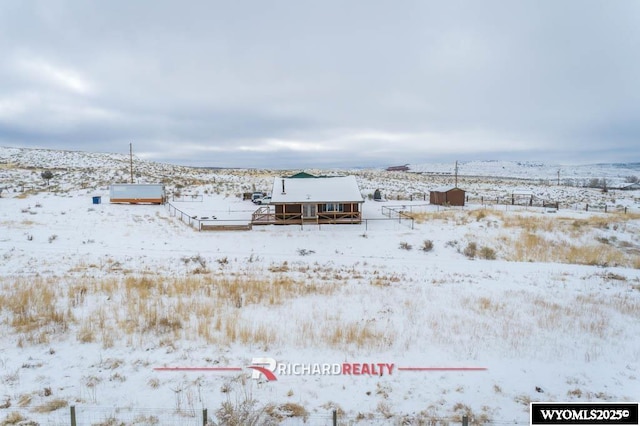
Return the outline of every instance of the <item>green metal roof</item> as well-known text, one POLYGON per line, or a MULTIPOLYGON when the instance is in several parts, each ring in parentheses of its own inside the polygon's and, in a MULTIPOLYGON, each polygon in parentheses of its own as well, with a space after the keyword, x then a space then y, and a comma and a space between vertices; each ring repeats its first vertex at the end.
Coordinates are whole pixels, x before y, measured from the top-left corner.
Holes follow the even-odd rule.
POLYGON ((300 172, 293 175, 289 176, 289 178, 316 178, 317 176, 304 172, 300 172))

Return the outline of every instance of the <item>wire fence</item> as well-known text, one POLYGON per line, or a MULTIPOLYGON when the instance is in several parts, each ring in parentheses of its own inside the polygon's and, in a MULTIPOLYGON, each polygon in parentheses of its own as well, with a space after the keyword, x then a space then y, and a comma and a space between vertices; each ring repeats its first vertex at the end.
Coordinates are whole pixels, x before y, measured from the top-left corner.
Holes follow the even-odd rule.
POLYGON ((172 197, 172 201, 177 202, 201 202, 205 201, 203 195, 195 194, 191 195, 173 195, 172 197))
POLYGON ((506 210, 513 208, 519 210, 541 210, 552 211, 566 210, 592 212, 628 214, 640 213, 640 209, 633 207, 602 203, 598 204, 580 203, 561 203, 554 201, 547 201, 534 198, 521 199, 508 197, 467 197, 465 205, 461 206, 429 204, 430 203, 382 206, 382 210, 383 214, 388 217, 396 217, 419 212, 460 210, 471 209, 479 207, 490 208, 503 208, 506 210))
POLYGON ((492 420, 485 417, 477 418, 460 415, 452 417, 440 417, 422 413, 418 414, 404 415, 380 412, 363 414, 346 414, 335 409, 322 413, 290 413, 262 408, 249 410, 228 411, 221 408, 217 410, 209 410, 205 408, 144 408, 88 406, 70 406, 48 413, 33 413, 24 408, 9 411, 4 417, 0 418, 0 424, 9 424, 49 426, 126 426, 130 425, 141 426, 213 426, 236 425, 321 426, 365 426, 398 425, 407 426, 418 425, 441 426, 483 426, 521 424, 528 424, 528 419, 521 422, 492 420))
MULTIPOLYGON (((248 230, 252 229, 252 222, 240 219, 225 220, 209 217, 202 217, 187 213, 169 202, 165 204, 169 212, 170 216, 175 217, 194 229, 200 231, 248 230)), ((380 228, 380 224, 385 223, 395 222, 413 229, 414 219, 409 216, 403 211, 401 206, 383 206, 383 215, 386 217, 376 218, 367 218, 361 219, 358 225, 366 231, 380 228)), ((320 230, 325 229, 330 229, 335 226, 345 226, 342 224, 327 224, 308 222, 294 223, 304 229, 315 228, 320 230)), ((410 206, 409 210, 417 208, 416 206, 410 206)), ((388 225, 383 227, 387 229, 388 225)))
MULTIPOLYGON (((383 205, 381 209, 382 217, 363 218, 357 223, 366 231, 384 228, 388 230, 388 225, 381 227, 381 223, 394 222, 411 229, 415 229, 415 213, 422 213, 473 209, 477 207, 510 210, 543 210, 547 212, 556 212, 562 210, 626 214, 640 214, 640 210, 624 206, 604 204, 590 204, 586 203, 562 204, 555 202, 542 201, 529 198, 526 202, 511 197, 479 198, 467 197, 467 203, 463 206, 441 205, 426 203, 415 204, 411 203, 396 205, 383 205)), ((175 217, 194 229, 200 231, 250 231, 255 223, 250 219, 219 219, 214 216, 199 216, 185 212, 169 202, 165 204, 171 216, 175 217)), ((310 222, 291 223, 303 228, 331 229, 327 227, 344 225, 314 223, 310 222)))
POLYGON ((177 218, 189 226, 199 231, 213 231, 236 230, 251 230, 251 223, 246 220, 237 219, 221 220, 213 216, 208 216, 200 217, 183 211, 179 209, 174 205, 170 203, 166 203, 166 205, 170 215, 177 218))
POLYGON ((69 425, 74 426, 85 426, 83 425, 100 426, 139 425, 139 426, 164 425, 201 426, 208 424, 208 415, 207 410, 191 409, 185 409, 177 410, 173 409, 149 408, 124 408, 102 407, 79 406, 70 408, 69 417, 69 425))
POLYGON ((427 205, 423 204, 418 205, 413 205, 391 206, 383 206, 381 210, 383 215, 390 219, 397 219, 398 223, 405 224, 412 229, 414 229, 415 222, 413 217, 410 215, 416 210, 422 208, 427 205))
POLYGON ((547 200, 532 196, 526 196, 510 195, 512 196, 494 197, 476 197, 466 196, 466 203, 471 206, 480 205, 484 207, 491 206, 505 206, 506 209, 509 206, 539 209, 568 210, 593 212, 612 213, 637 213, 638 209, 632 207, 626 206, 603 203, 592 204, 586 203, 563 203, 553 200, 547 200))

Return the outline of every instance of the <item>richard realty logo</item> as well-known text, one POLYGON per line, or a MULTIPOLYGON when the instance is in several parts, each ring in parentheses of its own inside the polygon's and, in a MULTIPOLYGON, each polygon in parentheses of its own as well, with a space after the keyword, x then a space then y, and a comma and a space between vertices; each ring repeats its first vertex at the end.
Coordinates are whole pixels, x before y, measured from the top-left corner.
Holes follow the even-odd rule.
POLYGON ((252 363, 248 368, 253 369, 252 375, 252 379, 259 380, 260 376, 264 376, 268 381, 275 381, 278 379, 274 373, 277 367, 277 363, 275 359, 271 358, 253 358, 252 363))
MULTIPOLYGON (((480 367, 405 367, 398 366, 394 363, 382 362, 353 362, 331 363, 294 363, 278 362, 272 357, 253 357, 250 365, 245 367, 251 370, 251 377, 256 380, 277 381, 280 376, 301 376, 305 375, 322 376, 386 376, 405 371, 421 371, 425 372, 434 371, 484 371, 488 368, 480 367)), ((155 371, 208 371, 213 372, 244 371, 243 367, 157 367, 155 371)))
POLYGON ((347 375, 364 375, 377 376, 390 375, 394 373, 395 364, 391 363, 277 363, 275 359, 271 358, 253 358, 252 363, 248 368, 253 369, 252 379, 260 379, 261 375, 269 381, 277 381, 277 376, 306 375, 326 376, 347 375))

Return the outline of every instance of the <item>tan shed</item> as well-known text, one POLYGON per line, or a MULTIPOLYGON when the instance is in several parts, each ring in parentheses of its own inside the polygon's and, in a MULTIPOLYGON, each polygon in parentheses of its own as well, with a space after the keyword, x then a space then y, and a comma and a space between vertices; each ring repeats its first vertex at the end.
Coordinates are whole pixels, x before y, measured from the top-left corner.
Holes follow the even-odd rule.
POLYGON ((430 203, 436 205, 459 206, 465 206, 465 191, 459 188, 455 187, 442 187, 430 191, 430 203))

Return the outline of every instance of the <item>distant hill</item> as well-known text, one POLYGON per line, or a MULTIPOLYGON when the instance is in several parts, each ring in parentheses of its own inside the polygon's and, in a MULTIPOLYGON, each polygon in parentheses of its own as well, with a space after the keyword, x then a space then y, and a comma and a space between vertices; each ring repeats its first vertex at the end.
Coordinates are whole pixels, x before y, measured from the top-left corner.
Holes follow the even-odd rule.
MULTIPOLYGON (((463 176, 478 176, 554 180, 558 179, 558 172, 561 180, 576 180, 605 179, 613 185, 622 183, 630 176, 640 177, 640 163, 623 163, 576 165, 567 165, 538 162, 520 161, 460 161, 458 165, 458 175, 463 176)), ((455 163, 429 163, 425 164, 409 165, 411 172, 439 175, 449 175, 454 173, 455 163)))
MULTIPOLYGON (((569 185, 580 186, 593 179, 605 179, 609 187, 623 186, 631 176, 640 177, 640 163, 624 163, 577 165, 567 165, 528 161, 459 161, 457 173, 461 176, 473 176, 555 181, 558 179, 558 170, 561 182, 569 185)), ((64 169, 82 171, 103 171, 103 175, 111 181, 128 180, 130 156, 125 154, 104 153, 7 147, 0 147, 0 169, 3 164, 25 169, 38 170, 51 169, 64 169)), ((197 168, 153 162, 137 158, 134 154, 134 173, 148 177, 152 181, 158 181, 169 175, 190 174, 195 170, 225 170, 218 168, 197 168)), ((422 173, 432 175, 453 175, 455 162, 449 163, 427 163, 406 165, 411 173, 422 173)), ((322 173, 321 169, 316 173, 322 173)))
MULTIPOLYGON (((129 155, 106 153, 101 153, 44 149, 0 147, 0 163, 11 164, 23 167, 46 168, 53 169, 76 168, 113 168, 125 164, 129 164, 130 160, 129 155)), ((141 161, 134 157, 134 161, 141 161)))

